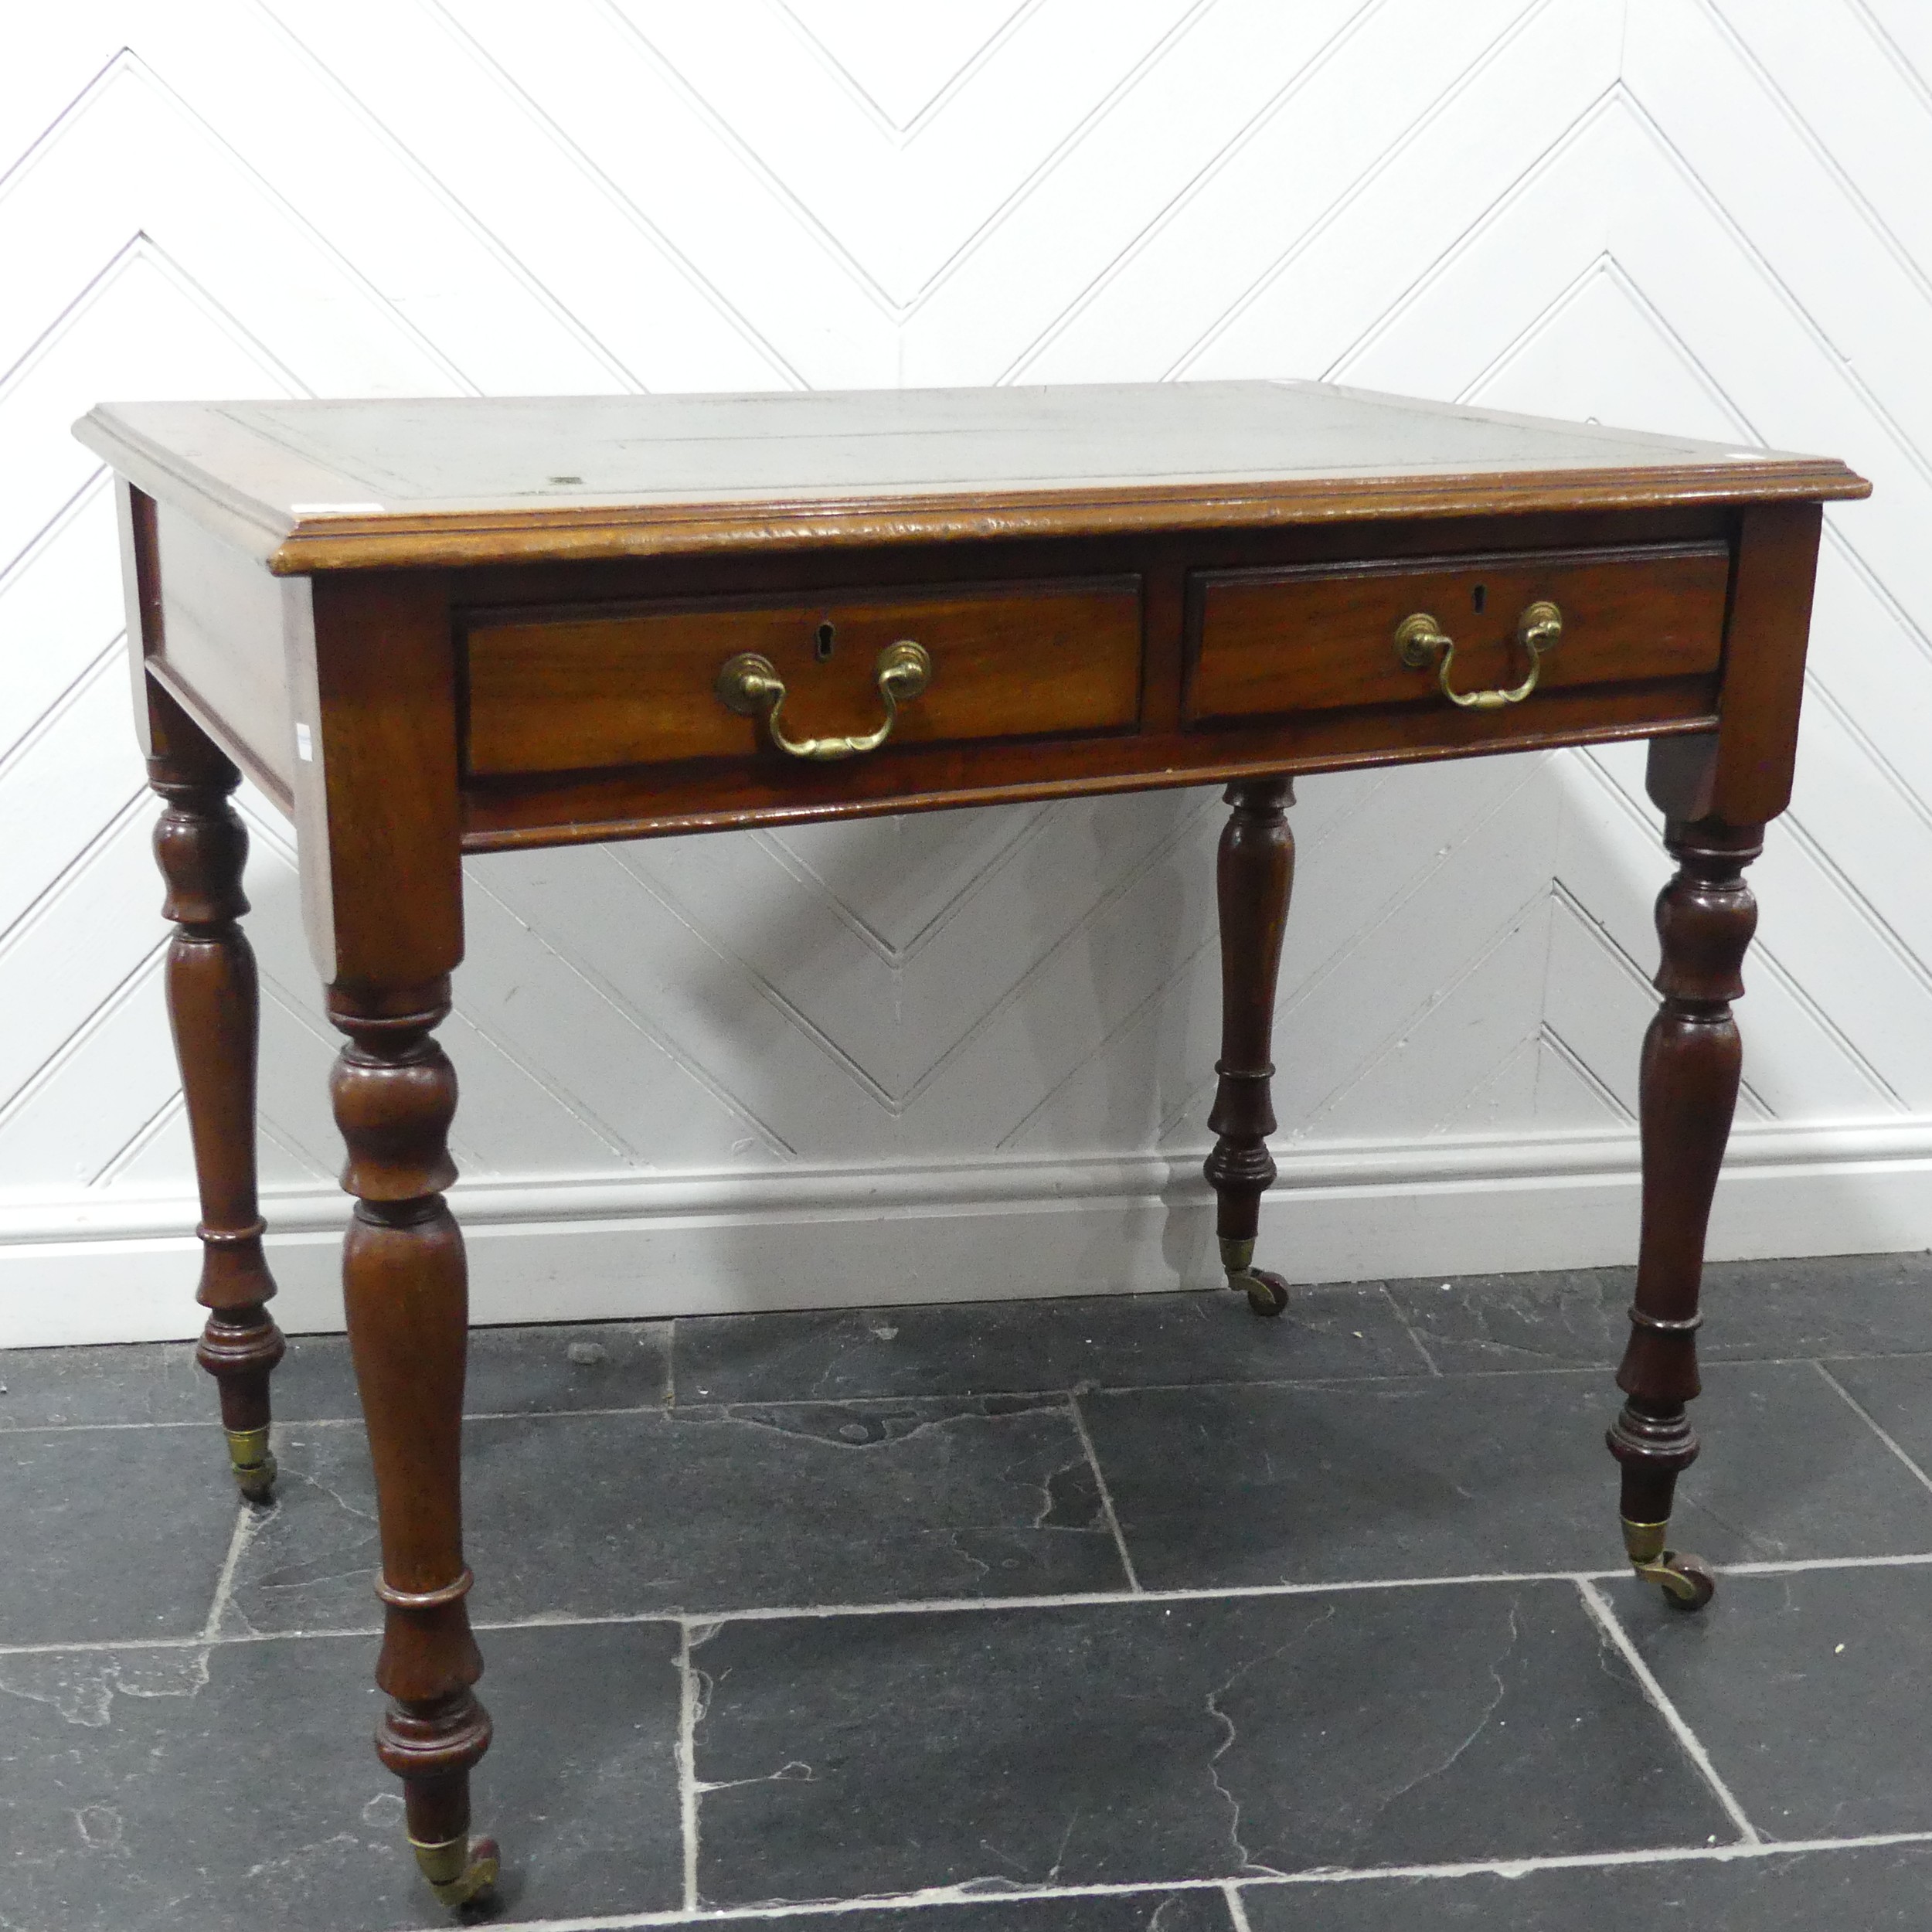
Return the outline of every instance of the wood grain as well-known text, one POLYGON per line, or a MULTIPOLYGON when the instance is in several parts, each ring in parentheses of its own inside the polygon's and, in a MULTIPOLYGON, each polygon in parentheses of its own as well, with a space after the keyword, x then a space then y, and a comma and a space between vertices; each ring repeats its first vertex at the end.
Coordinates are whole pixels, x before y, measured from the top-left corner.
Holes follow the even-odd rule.
MULTIPOLYGON (((1717 708, 1716 660, 1731 520, 1702 509, 1578 517, 1487 518, 1466 526, 1430 519, 1338 530, 1255 532, 868 551, 849 560, 879 573, 881 600, 957 594, 962 572, 980 568, 1005 598, 1029 570, 1050 590, 1073 576, 1136 579, 1146 587, 1141 730, 1077 736, 1046 731, 1024 743, 953 739, 921 724, 876 753, 833 766, 810 767, 749 750, 747 729, 733 743, 715 721, 708 746, 741 755, 706 763, 668 759, 627 769, 543 770, 542 669, 559 682, 566 703, 588 713, 560 651, 485 689, 505 762, 530 760, 523 777, 480 768, 474 753, 464 798, 466 850, 1005 802, 1143 786, 1228 781, 1262 770, 1298 771, 1707 728, 1717 708), (1594 683, 1580 651, 1532 703, 1507 714, 1458 711, 1389 652, 1379 705, 1333 703, 1182 726, 1188 641, 1183 585, 1254 583, 1270 599, 1277 574, 1289 585, 1333 577, 1345 606, 1358 577, 1427 588, 1444 569, 1440 546, 1465 528, 1482 540, 1471 557, 1493 583, 1491 603, 1572 573, 1596 600, 1593 634, 1611 630, 1626 682, 1594 683), (1663 588, 1655 596, 1632 591, 1655 571, 1663 588), (1638 675, 1646 664, 1677 675, 1638 675)), ((838 557, 794 560, 777 556, 498 568, 453 576, 453 595, 508 626, 540 628, 566 604, 594 609, 596 591, 621 608, 649 587, 687 592, 694 611, 736 579, 757 587, 798 629, 852 591, 838 557), (814 601, 782 591, 787 577, 803 579, 814 601), (507 594, 522 582, 536 607, 507 594)), ((1276 624, 1251 639, 1250 664, 1292 660, 1295 641, 1276 624)), ((849 672, 849 728, 857 729, 876 702, 861 674, 849 672)), ((1345 668, 1360 618, 1349 614, 1332 636, 1345 668)), ((614 705, 620 673, 599 665, 590 688, 614 705)), ((595 750, 607 757, 636 743, 613 732, 595 750)), ((702 722, 709 714, 686 686, 679 696, 702 722)), ((1468 582, 1450 570, 1449 587, 1466 597, 1468 582)))
POLYGON ((1216 1233, 1232 1275, 1252 1263, 1260 1198, 1276 1179, 1277 1168, 1267 1140, 1277 1125, 1271 1099, 1273 1026, 1277 981, 1293 882, 1294 843, 1284 808, 1293 802, 1293 785, 1285 778, 1240 781, 1229 787, 1224 801, 1232 808, 1217 850, 1216 886, 1222 990, 1221 1052, 1216 1064, 1216 1089, 1207 1125, 1217 1138, 1202 1169, 1216 1196, 1216 1233))
POLYGON ((433 573, 325 579, 315 587, 315 688, 300 707, 319 718, 314 759, 299 774, 322 794, 313 821, 326 847, 304 855, 304 867, 328 896, 330 957, 318 963, 328 982, 393 990, 411 1011, 414 990, 446 977, 463 956, 459 851, 457 669, 445 581, 433 573))
POLYGON ((331 989, 330 1018, 348 1036, 331 1080, 335 1114, 348 1149, 343 1185, 357 1199, 344 1248, 344 1294, 350 1346, 374 1464, 381 1543, 384 1634, 376 1680, 392 1700, 378 1721, 376 1750, 384 1765, 403 1780, 409 1835, 417 1843, 436 1844, 465 1835, 470 1822, 468 1773, 489 1747, 492 1723, 472 1689, 484 1668, 464 1602, 472 1579, 463 1558, 461 1502, 461 1424, 468 1326, 467 1274, 461 1235, 443 1196, 456 1175, 446 1141, 456 1101, 455 1075, 431 1030, 447 1011, 447 982, 424 988, 331 989), (402 1011, 413 994, 421 1009, 402 1011))
POLYGON ((1437 701, 1305 713, 1264 722, 1118 736, 894 747, 834 766, 770 761, 644 767, 625 772, 468 784, 463 796, 463 850, 477 852, 770 825, 786 825, 1206 784, 1260 775, 1316 772, 1713 730, 1716 722, 1717 679, 1698 677, 1552 692, 1515 712, 1464 712, 1437 701))
POLYGON ((166 999, 190 1132, 200 1209, 201 1274, 196 1298, 210 1311, 197 1349, 197 1361, 216 1381, 224 1430, 245 1440, 233 1453, 246 1495, 266 1502, 275 1475, 265 1435, 270 1424, 270 1377, 284 1353, 284 1338, 265 1306, 277 1292, 262 1246, 266 1228, 257 1202, 256 1111, 260 1002, 257 961, 240 921, 250 909, 241 886, 249 840, 230 799, 241 774, 162 689, 150 686, 143 709, 149 719, 149 783, 166 806, 155 826, 154 852, 168 887, 162 914, 175 924, 165 968, 166 999))
POLYGON ((713 689, 720 666, 742 651, 765 655, 785 682, 788 729, 805 736, 861 734, 881 716, 873 668, 879 651, 903 638, 920 641, 933 658, 928 688, 901 710, 892 741, 901 744, 1122 729, 1134 723, 1141 698, 1141 623, 1137 580, 1108 582, 968 587, 920 594, 855 592, 807 602, 684 603, 612 614, 471 616, 467 624, 468 770, 481 777, 713 757, 775 757, 760 720, 727 709, 713 689))
POLYGON ((1667 825, 1666 842, 1678 869, 1658 900, 1655 918, 1662 954, 1655 983, 1662 997, 1642 1046, 1640 1082, 1643 1186, 1638 1266, 1629 1342, 1616 1381, 1628 1399, 1608 1435, 1609 1447, 1623 1470, 1621 1514, 1628 1522, 1655 1525, 1668 1520, 1677 1478, 1696 1458, 1699 1447, 1685 1406, 1700 1391, 1695 1341, 1707 1224, 1740 1082, 1743 1049, 1730 1004, 1744 992, 1740 968, 1757 923, 1757 906, 1743 872, 1762 849, 1762 826, 1732 827, 1715 819, 1667 825))
POLYGON ((1648 784, 1654 800, 1672 818, 1690 821, 1714 815, 1735 824, 1762 823, 1782 812, 1790 800, 1802 701, 1821 513, 1817 505, 1753 507, 1741 517, 1726 645, 1721 723, 1716 739, 1658 750, 1651 758, 1648 784))
POLYGON ((152 499, 118 476, 115 480, 116 519, 127 645, 138 744, 145 758, 165 750, 165 727, 151 717, 149 664, 163 648, 165 630, 161 596, 155 505, 152 499))
POLYGON ((219 542, 179 510, 163 505, 158 512, 158 540, 167 560, 162 585, 165 638, 151 665, 202 711, 221 720, 225 733, 249 749, 250 765, 270 774, 273 791, 285 800, 292 790, 294 749, 285 658, 286 600, 305 594, 306 586, 277 580, 253 559, 219 542))
POLYGON ((1333 520, 1858 497, 1869 487, 1840 463, 1292 383, 1191 383, 732 396, 454 399, 395 403, 101 405, 75 427, 77 436, 143 488, 283 574, 504 560, 658 556, 1321 523, 1333 520))
POLYGON ((1396 628, 1410 613, 1428 612, 1454 641, 1454 683, 1460 689, 1516 685, 1528 666, 1514 639, 1519 614, 1536 600, 1554 600, 1563 613, 1562 641, 1544 659, 1535 706, 1549 691, 1636 679, 1690 676, 1715 671, 1723 647, 1730 554, 1723 544, 1696 547, 1478 556, 1401 563, 1202 573, 1194 583, 1189 621, 1194 656, 1185 715, 1196 721, 1406 701, 1442 703, 1433 665, 1418 670, 1403 664, 1391 646, 1396 628))

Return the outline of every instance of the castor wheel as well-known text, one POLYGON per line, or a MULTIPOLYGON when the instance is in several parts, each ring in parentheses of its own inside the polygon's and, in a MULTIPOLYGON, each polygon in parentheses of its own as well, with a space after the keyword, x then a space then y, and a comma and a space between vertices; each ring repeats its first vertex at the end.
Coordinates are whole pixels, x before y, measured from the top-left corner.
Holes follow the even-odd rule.
POLYGON ((1277 1318, 1284 1312, 1288 1301, 1288 1287, 1284 1278, 1270 1271, 1250 1268, 1246 1271, 1239 1284, 1244 1288, 1250 1308, 1258 1316, 1277 1318))
POLYGON ((1665 1574, 1658 1580, 1665 1592, 1667 1601, 1673 1608, 1687 1614, 1701 1611, 1712 1601, 1717 1585, 1715 1573, 1704 1561, 1694 1555, 1668 1553, 1662 1566, 1665 1574))
POLYGON ((1659 1561, 1635 1566, 1638 1576, 1658 1583, 1663 1590, 1666 1602, 1673 1608, 1686 1614, 1699 1611, 1709 1604, 1716 1593, 1716 1577, 1709 1566, 1697 1556, 1666 1551, 1659 1561))
MULTIPOLYGON (((1699 1556, 1669 1549, 1665 1545, 1669 1528, 1668 1519, 1660 1515, 1655 1519, 1634 1519, 1624 1514, 1621 1526, 1626 1552, 1638 1578, 1660 1585, 1672 1607, 1688 1614, 1702 1610, 1713 1599, 1716 1580, 1714 1573, 1699 1556)), ((1613 1448, 1617 1447, 1617 1434, 1614 1429, 1611 1438, 1613 1448)))

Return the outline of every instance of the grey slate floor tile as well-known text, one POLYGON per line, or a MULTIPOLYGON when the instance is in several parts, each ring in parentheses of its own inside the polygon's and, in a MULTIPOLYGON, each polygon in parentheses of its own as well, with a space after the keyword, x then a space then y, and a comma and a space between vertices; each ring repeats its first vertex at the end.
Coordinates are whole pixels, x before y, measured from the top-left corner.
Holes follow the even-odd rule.
POLYGON ((44 1427, 156 1423, 216 1423, 218 1415, 213 1383, 194 1362, 192 1343, 171 1343, 0 1350, 0 1430, 44 1427))
POLYGON ((787 1913, 779 1918, 746 1914, 731 1923, 766 1932, 1235 1932, 1225 1895, 1219 1888, 1178 1888, 1121 1893, 975 1900, 959 1903, 787 1913))
MULTIPOLYGON (((1287 1324, 1262 1323, 1223 1294, 705 1319, 552 1327, 475 1332, 469 1423, 468 1535, 498 1745, 478 1774, 477 1825, 505 1836, 510 1922, 676 1910, 683 1886, 676 1775, 678 1608, 692 1611, 703 1713, 696 1733, 704 1893, 733 1906, 964 1885, 968 1902, 803 1914, 820 1932, 1237 1932, 1217 1881, 1237 1877, 1252 1932, 1736 1926, 1751 1932, 1924 1924, 1932 1850, 1912 1845, 1417 1879, 1268 1884, 1266 1871, 1679 1850, 1731 1841, 1726 1816, 1567 1584, 1522 1583, 1134 1600, 1069 1403, 1013 1391, 1074 1389, 1148 1586, 1213 1589, 1522 1568, 1611 1570, 1617 1561, 1614 1470, 1603 1448, 1629 1271, 1454 1283, 1357 1287, 1300 1291, 1287 1324), (702 1621, 729 1609, 1090 1592, 1121 1600, 702 1621), (1002 1897, 1039 1883, 1144 1887, 1123 1894, 1002 1897)), ((246 1522, 226 1643, 0 1655, 0 1924, 35 1932, 393 1929, 445 1923, 403 1853, 396 1787, 370 1753, 372 1634, 244 1638, 255 1628, 373 1633, 374 1503, 349 1368, 349 1365, 340 1338, 297 1338, 277 1383, 283 1501, 238 1519, 208 1381, 185 1344, 0 1356, 0 1645, 107 1644, 201 1630, 238 1521, 246 1522)), ((1814 1355, 1903 1448, 1932 1468, 1932 1260, 1918 1256, 1736 1265, 1710 1270, 1702 1459, 1685 1479, 1676 1540, 1719 1563, 1932 1552, 1932 1495, 1808 1362, 1814 1355)), ((1932 1830, 1931 1565, 1726 1576, 1708 1614, 1684 1619, 1634 1583, 1605 1585, 1627 1628, 1761 1832, 1775 1840, 1932 1830)))
POLYGON ((219 1428, 53 1429, 0 1434, 0 1645, 136 1640, 199 1634, 209 1614, 240 1508, 219 1428))
MULTIPOLYGON (((671 1324, 665 1321, 476 1328, 470 1335, 465 1410, 472 1414, 519 1413, 660 1406, 670 1398, 671 1324)), ((195 1362, 192 1342, 0 1351, 0 1431, 46 1427, 155 1423, 219 1427, 219 1396, 215 1383, 195 1362)), ((339 1334, 289 1336, 287 1352, 272 1379, 273 1403, 278 1420, 357 1418, 360 1413, 346 1338, 339 1334)))
MULTIPOLYGON (((527 1413, 658 1406, 670 1395, 671 1324, 663 1321, 476 1328, 470 1333, 464 1407, 469 1415, 527 1413)), ((359 1417, 361 1413, 345 1338, 338 1335, 290 1337, 288 1352, 273 1379, 277 1417, 292 1421, 359 1417)))
POLYGON ((1533 1871, 1518 1876, 1370 1880, 1336 1885, 1243 1887, 1243 1900, 1253 1932, 1821 1932, 1826 1927, 1857 1928, 1859 1932, 1919 1932, 1932 1915, 1932 1845, 1901 1845, 1717 1860, 1533 1871))
MULTIPOLYGON (((1932 1351, 1932 1254, 1917 1253, 1711 1264, 1705 1271, 1699 1353, 1706 1362, 1932 1351)), ((1628 1339, 1634 1269, 1621 1267, 1536 1274, 1427 1278, 1389 1283, 1389 1292, 1444 1372, 1553 1367, 1615 1368, 1628 1339)))
POLYGON ((973 1394, 1179 1383, 1326 1379, 1428 1374, 1430 1369, 1379 1286, 1291 1289, 1289 1310, 1277 1321, 1256 1318, 1242 1298, 1225 1291, 686 1318, 679 1323, 675 1351, 680 1401, 774 1401, 917 1394, 973 1394))
MULTIPOLYGON (((481 1620, 713 1611, 754 1606, 1118 1590, 1126 1580, 1077 1427, 1064 1400, 990 1398, 706 1409, 475 1420, 465 1426, 465 1548, 478 1579, 471 1611, 481 1620)), ((233 1605, 238 1628, 267 1630, 368 1628, 375 1619, 376 1527, 372 1483, 360 1430, 294 1426, 282 1436, 281 1498, 239 1563, 233 1605)))
POLYGON ((1763 1836, 1782 1841, 1932 1830, 1932 1565, 1724 1577, 1710 1611, 1693 1618, 1671 1613, 1657 1593, 1630 1581, 1614 1587, 1615 1607, 1663 1688, 1709 1751, 1718 1771, 1763 1836))
MULTIPOLYGON (((402 1801, 369 1742, 380 1700, 367 1685, 371 1645, 341 1638, 0 1657, 7 1719, 0 1730, 0 1811, 8 1852, 0 1923, 22 1932, 372 1932, 451 1923, 422 1886, 402 1845, 402 1801)), ((553 1917, 676 1906, 682 1873, 675 1761, 679 1705, 676 1631, 656 1624, 498 1632, 481 1690, 497 1722, 497 1743, 474 1781, 477 1828, 500 1833, 508 1849, 504 1906, 514 1917, 553 1917)))
POLYGON ((692 1651, 706 1697, 697 1730, 701 1896, 720 1906, 897 1891, 925 1886, 1162 1882, 1342 1865, 1560 1854, 1732 1840, 1728 1820, 1569 1584, 1546 1583, 727 1623, 692 1651))
POLYGON ((1932 1356, 1903 1356, 1828 1361, 1824 1366, 1852 1399, 1921 1470, 1932 1475, 1932 1356))
MULTIPOLYGON (((1082 1407, 1141 1583, 1168 1588, 1614 1567, 1621 1561, 1616 1471, 1603 1440, 1620 1397, 1597 1375, 1556 1372, 1310 1388, 1254 1387, 1122 1392, 1081 1397, 1082 1407)), ((1765 1363, 1713 1367, 1696 1412, 1706 1451, 1680 1486, 1673 1541, 1715 1563, 1932 1550, 1932 1498, 1808 1363, 1765 1363)))

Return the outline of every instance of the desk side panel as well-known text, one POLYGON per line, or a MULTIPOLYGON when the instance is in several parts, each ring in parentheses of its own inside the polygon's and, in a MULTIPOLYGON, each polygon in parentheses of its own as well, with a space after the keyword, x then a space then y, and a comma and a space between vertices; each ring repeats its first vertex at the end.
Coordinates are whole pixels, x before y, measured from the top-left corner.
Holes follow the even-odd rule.
POLYGON ((1653 747, 1648 784, 1654 802, 1672 819, 1696 820, 1713 815, 1734 825, 1764 823, 1781 814, 1791 800, 1822 516, 1819 504, 1753 506, 1741 519, 1726 631, 1719 729, 1713 736, 1653 747))
POLYGON ((295 740, 287 668, 287 640, 309 594, 307 580, 277 580, 260 562, 220 543, 180 512, 163 505, 151 506, 159 636, 146 655, 147 669, 184 703, 230 754, 287 811, 294 794, 295 740))
POLYGON ((117 527, 125 614, 125 631, 137 739, 144 757, 153 757, 164 748, 160 741, 161 725, 155 716, 148 662, 160 651, 162 633, 155 531, 155 503, 123 477, 115 478, 117 527))

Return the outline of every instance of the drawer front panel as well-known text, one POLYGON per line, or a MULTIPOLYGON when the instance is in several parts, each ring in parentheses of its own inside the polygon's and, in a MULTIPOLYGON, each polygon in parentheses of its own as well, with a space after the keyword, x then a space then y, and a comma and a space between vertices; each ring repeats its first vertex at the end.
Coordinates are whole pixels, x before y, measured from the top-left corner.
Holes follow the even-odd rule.
MULTIPOLYGON (((1437 682, 1437 660, 1413 668, 1397 655, 1395 632, 1410 615, 1426 612, 1454 644, 1454 688, 1499 689, 1521 685, 1531 662, 1515 637, 1522 614, 1539 600, 1556 604, 1562 614, 1562 638, 1541 659, 1539 690, 1713 674, 1721 660, 1729 573, 1727 546, 1709 544, 1410 560, 1386 565, 1298 567, 1196 573, 1189 583, 1192 662, 1185 711, 1189 722, 1236 719, 1300 711, 1412 702, 1447 704, 1437 682)), ((1526 727, 1536 711, 1533 693, 1519 710, 1526 727)))
POLYGON ((921 645, 932 667, 925 690, 900 707, 892 745, 1131 729, 1140 716, 1142 604, 1138 578, 1123 578, 834 596, 822 602, 690 602, 604 613, 474 614, 468 621, 468 771, 481 778, 774 753, 760 719, 735 713, 716 696, 716 681, 726 661, 747 651, 766 658, 785 685, 784 724, 794 736, 854 736, 876 730, 884 714, 876 677, 879 653, 903 638, 921 645))

